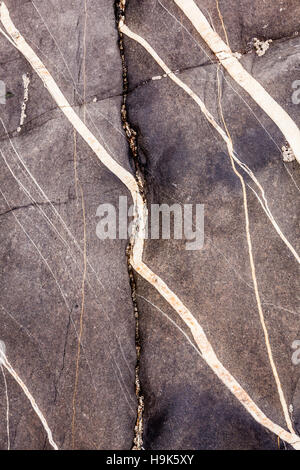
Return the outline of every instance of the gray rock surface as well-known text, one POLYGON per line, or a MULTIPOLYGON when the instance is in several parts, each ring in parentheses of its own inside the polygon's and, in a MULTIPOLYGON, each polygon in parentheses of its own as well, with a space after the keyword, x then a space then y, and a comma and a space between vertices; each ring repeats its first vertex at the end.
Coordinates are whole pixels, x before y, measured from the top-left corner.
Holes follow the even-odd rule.
MULTIPOLYGON (((135 390, 135 322, 127 267, 126 240, 99 240, 96 235, 97 207, 105 202, 118 206, 119 196, 129 194, 120 181, 99 163, 91 150, 78 135, 74 147, 74 131, 26 60, 0 35, 0 76, 11 95, 1 107, 0 247, 1 265, 0 340, 5 342, 7 358, 31 392, 43 412, 59 449, 131 449, 137 409, 135 390), (77 351, 84 273, 84 227, 86 227, 87 272, 84 284, 85 294, 82 343, 76 398, 76 419, 72 434, 77 351), (25 122, 18 133, 24 91, 22 74, 30 78, 25 122)), ((147 240, 143 260, 173 289, 201 324, 222 363, 229 370, 268 417, 281 426, 286 427, 267 353, 257 308, 249 262, 241 185, 231 166, 224 143, 188 95, 167 78, 151 80, 164 72, 138 43, 124 37, 129 89, 127 100, 128 119, 138 136, 139 164, 143 172, 148 204, 205 204, 204 246, 198 251, 186 251, 186 240, 147 240)), ((149 449, 278 449, 278 437, 256 423, 198 355, 181 331, 190 336, 189 330, 151 285, 136 275, 141 347, 140 379, 144 398, 144 448, 149 449)), ((44 62, 76 111, 118 162, 132 173, 133 166, 121 121, 122 71, 113 0, 88 0, 86 25, 84 1, 74 0, 5 1, 17 28, 44 62)), ((300 106, 292 102, 293 82, 300 79, 299 1, 293 0, 280 1, 236 0, 218 1, 232 50, 242 54, 241 62, 300 126, 300 106), (265 54, 259 58, 252 44, 254 38, 274 40, 265 54)), ((274 357, 287 403, 291 404, 298 433, 300 410, 299 390, 300 366, 292 363, 292 342, 300 338, 298 264, 273 228, 252 191, 248 187, 250 226, 259 290, 274 357)), ((284 163, 281 150, 286 141, 277 127, 225 72, 219 71, 222 110, 239 158, 250 167, 264 188, 269 206, 282 231, 299 252, 299 163, 284 163)), ((218 96, 218 63, 172 0, 129 0, 126 12, 126 24, 150 43, 170 68, 202 98, 209 110, 222 126, 218 96)), ((45 431, 25 395, 12 377, 5 371, 10 407, 9 420, 11 449, 50 449, 45 431)), ((3 377, 0 372, 0 449, 7 449, 6 397, 3 377)), ((223 38, 224 34, 215 0, 195 0, 223 38)))
MULTIPOLYGON (((27 62, 5 39, 1 38, 1 60, 7 89, 14 95, 1 110, 1 116, 9 132, 11 143, 1 125, 1 150, 5 159, 1 158, 1 232, 1 339, 5 342, 9 360, 33 394, 46 417, 59 448, 72 448, 71 430, 78 332, 82 298, 83 256, 83 239, 84 229, 80 184, 83 190, 86 222, 88 266, 85 287, 84 325, 77 397, 75 447, 79 449, 131 448, 136 412, 134 385, 135 350, 134 337, 134 321, 125 252, 126 240, 103 242, 96 237, 97 205, 108 202, 116 205, 120 194, 126 195, 126 190, 116 177, 100 165, 87 145, 77 136, 77 169, 78 173, 77 196, 74 169, 74 131, 27 62), (22 73, 30 75, 29 96, 24 127, 17 134, 23 97, 22 73), (15 146, 16 150, 52 204, 46 202, 24 170, 11 144, 15 146), (34 202, 21 189, 16 177, 29 192, 34 202), (66 225, 62 225, 57 212, 66 225)), ((88 14, 89 25, 86 40, 86 119, 89 126, 110 149, 123 166, 129 168, 127 143, 122 132, 120 113, 122 86, 121 68, 113 3, 90 2, 88 14)), ((35 2, 47 25, 42 21, 31 2, 7 2, 13 20, 24 36, 36 46, 36 50, 78 113, 83 119, 83 47, 84 11, 81 1, 35 2), (72 74, 78 93, 74 93, 74 85, 65 64, 72 74), (56 44, 47 31, 47 26, 55 39, 56 44)), ((46 443, 43 429, 28 401, 14 380, 7 376, 10 402, 11 448, 42 449, 46 443)), ((1 448, 6 448, 5 402, 1 376, 1 448)))

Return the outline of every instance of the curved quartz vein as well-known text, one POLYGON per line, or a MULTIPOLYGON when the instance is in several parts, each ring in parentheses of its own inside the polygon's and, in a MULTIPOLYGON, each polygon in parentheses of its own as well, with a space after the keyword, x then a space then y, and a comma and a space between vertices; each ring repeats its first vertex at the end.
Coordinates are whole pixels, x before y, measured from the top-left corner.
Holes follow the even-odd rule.
MULTIPOLYGON (((226 130, 226 134, 220 127, 216 121, 207 109, 204 103, 200 99, 186 84, 176 77, 147 42, 141 37, 134 33, 121 20, 120 31, 140 43, 151 55, 163 69, 170 78, 193 98, 199 106, 201 110, 209 121, 222 137, 226 144, 233 170, 236 175, 240 180, 242 186, 243 194, 247 239, 250 263, 254 288, 260 319, 264 334, 266 346, 271 367, 276 384, 280 400, 287 425, 290 431, 293 432, 293 427, 279 377, 272 353, 269 337, 261 304, 257 281, 249 223, 248 205, 247 200, 246 187, 243 176, 236 170, 234 160, 238 162, 239 166, 245 170, 246 166, 238 160, 234 153, 232 140, 224 119, 222 108, 220 103, 222 120, 226 130)), ((262 193, 266 205, 265 209, 262 200, 257 197, 276 230, 288 246, 290 245, 280 230, 277 224, 269 210, 267 202, 264 195, 264 191, 253 174, 247 167, 247 173, 251 176, 252 180, 256 182, 262 193)), ((299 262, 299 257, 296 252, 296 258, 299 262)), ((292 252, 295 251, 292 246, 292 252)))
POLYGON ((19 385, 26 396, 30 402, 32 407, 40 420, 47 434, 50 445, 52 446, 54 450, 58 450, 58 447, 53 438, 51 429, 50 429, 48 424, 42 412, 38 406, 34 398, 30 392, 25 384, 14 369, 6 357, 4 341, 0 341, 0 366, 2 366, 6 369, 19 385))

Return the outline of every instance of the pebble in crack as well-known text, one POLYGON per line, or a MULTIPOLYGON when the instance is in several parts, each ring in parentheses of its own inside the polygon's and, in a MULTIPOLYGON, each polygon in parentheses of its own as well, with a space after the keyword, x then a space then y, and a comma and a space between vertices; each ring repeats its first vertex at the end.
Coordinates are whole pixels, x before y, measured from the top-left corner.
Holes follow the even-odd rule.
POLYGON ((21 108, 21 110, 20 123, 18 128, 17 129, 18 134, 20 132, 25 120, 26 116, 26 110, 28 99, 28 92, 30 81, 28 74, 23 74, 22 76, 24 88, 24 95, 23 102, 21 108))
POLYGON ((286 145, 282 147, 282 151, 283 159, 284 162, 291 162, 295 160, 296 158, 293 151, 289 145, 286 145))
POLYGON ((271 43, 272 43, 272 39, 264 41, 259 40, 258 38, 254 38, 253 40, 253 44, 256 50, 256 54, 259 56, 263 56, 269 48, 271 43))

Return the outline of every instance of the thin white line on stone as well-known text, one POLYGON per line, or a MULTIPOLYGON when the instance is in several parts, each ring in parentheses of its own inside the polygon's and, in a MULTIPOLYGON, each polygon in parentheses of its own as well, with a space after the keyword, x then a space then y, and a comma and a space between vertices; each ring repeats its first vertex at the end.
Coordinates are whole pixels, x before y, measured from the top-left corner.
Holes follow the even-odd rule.
POLYGON ((290 145, 297 160, 300 164, 300 131, 297 125, 284 109, 274 100, 259 82, 246 71, 239 61, 234 55, 229 47, 211 27, 204 15, 193 0, 173 0, 183 12, 219 60, 223 66, 231 76, 251 97, 275 123, 281 131, 290 145))
POLYGON ((27 74, 23 74, 22 76, 24 89, 24 95, 23 102, 21 108, 21 113, 19 126, 17 129, 18 134, 20 132, 25 120, 26 116, 26 110, 28 99, 28 92, 30 81, 30 79, 28 75, 27 74))
POLYGON ((3 341, 0 341, 0 365, 5 367, 6 369, 16 381, 19 385, 26 396, 30 402, 35 412, 39 418, 47 434, 50 445, 56 450, 58 450, 58 446, 56 444, 53 439, 52 432, 48 425, 48 424, 42 412, 25 384, 13 368, 7 359, 5 345, 3 341))
POLYGON ((95 153, 101 162, 117 176, 130 191, 134 202, 135 210, 134 214, 133 233, 131 241, 133 247, 130 261, 134 269, 152 285, 153 285, 180 316, 190 329, 197 345, 201 352, 205 361, 220 379, 258 422, 276 434, 283 440, 289 443, 296 449, 300 450, 300 439, 296 434, 288 432, 273 422, 261 411, 242 387, 218 359, 200 324, 188 309, 162 279, 154 273, 144 264, 142 260, 147 214, 147 210, 134 177, 116 162, 106 151, 73 110, 53 79, 49 72, 15 27, 10 18, 6 5, 2 2, 0 8, 0 17, 3 25, 14 42, 15 47, 24 55, 41 79, 51 95, 73 126, 95 153))

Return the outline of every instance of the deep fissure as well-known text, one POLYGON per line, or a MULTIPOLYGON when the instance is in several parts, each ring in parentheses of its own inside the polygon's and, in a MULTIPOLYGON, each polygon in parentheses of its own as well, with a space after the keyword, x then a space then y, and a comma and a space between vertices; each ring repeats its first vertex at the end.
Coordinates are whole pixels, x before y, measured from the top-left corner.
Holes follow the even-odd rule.
MULTIPOLYGON (((137 139, 137 133, 128 120, 127 100, 127 96, 129 92, 128 73, 125 55, 124 38, 123 34, 119 31, 119 24, 121 20, 125 18, 127 4, 127 0, 115 0, 115 12, 118 34, 118 42, 122 65, 122 81, 123 87, 121 109, 121 119, 123 128, 125 132, 129 147, 129 154, 130 164, 133 166, 134 174, 140 194, 145 202, 146 201, 145 190, 145 179, 139 163, 137 139)), ((132 252, 132 245, 130 241, 126 247, 127 265, 135 322, 135 344, 136 354, 135 377, 135 391, 137 402, 137 413, 134 431, 132 450, 143 450, 143 424, 144 402, 144 396, 142 392, 140 377, 141 344, 140 329, 140 313, 138 308, 136 290, 136 281, 133 269, 130 260, 132 252)))

